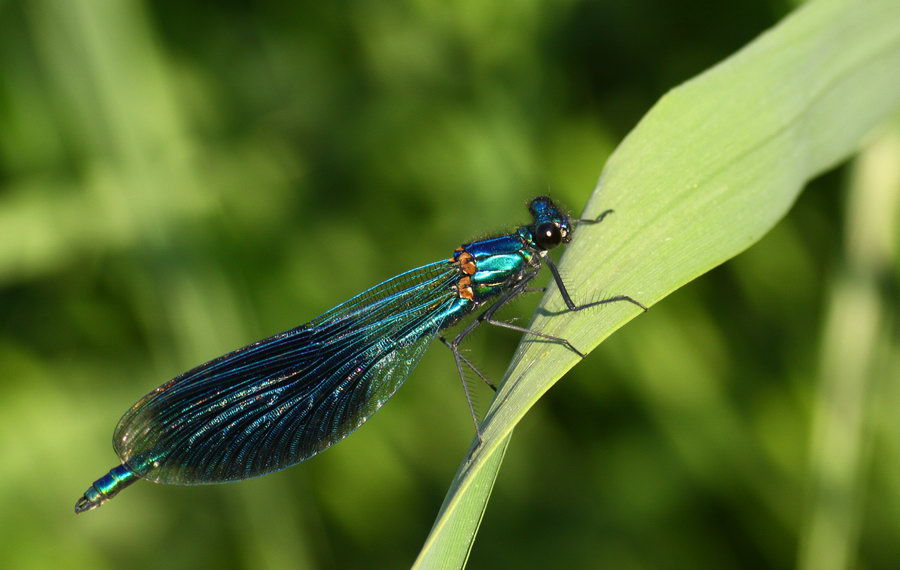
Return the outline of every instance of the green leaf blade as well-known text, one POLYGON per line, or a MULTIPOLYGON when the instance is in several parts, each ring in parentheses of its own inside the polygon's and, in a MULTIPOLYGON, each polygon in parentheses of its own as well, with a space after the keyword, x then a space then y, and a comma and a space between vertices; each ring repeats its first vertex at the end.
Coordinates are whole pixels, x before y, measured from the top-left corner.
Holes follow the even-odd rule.
MULTIPOLYGON (((853 153, 868 132, 896 112, 900 98, 900 3, 888 0, 859 3, 842 0, 824 0, 808 3, 732 57, 666 94, 611 156, 582 217, 590 218, 611 207, 616 213, 598 226, 580 228, 559 266, 577 303, 625 293, 650 306, 685 284, 750 247, 785 215, 807 181, 853 153)), ((559 345, 524 338, 483 425, 484 440, 461 466, 415 566, 423 568, 455 568, 464 566, 511 432, 527 411, 579 358, 559 345)), ((586 353, 641 311, 627 302, 568 314, 557 291, 551 287, 530 327, 566 339, 586 353)))

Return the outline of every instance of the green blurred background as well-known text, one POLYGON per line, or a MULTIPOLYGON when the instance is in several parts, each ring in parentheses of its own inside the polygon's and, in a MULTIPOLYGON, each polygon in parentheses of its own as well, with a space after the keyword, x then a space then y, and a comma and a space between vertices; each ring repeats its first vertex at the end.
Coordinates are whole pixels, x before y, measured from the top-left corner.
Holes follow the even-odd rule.
MULTIPOLYGON (((380 2, 37 0, 0 3, 0 565, 12 568, 405 567, 415 558, 474 433, 448 350, 433 348, 387 408, 341 445, 299 467, 256 480, 221 486, 177 487, 138 483, 102 509, 76 518, 71 507, 87 486, 117 463, 109 441, 117 419, 139 396, 185 369, 255 339, 295 326, 386 277, 445 256, 458 244, 525 221, 527 199, 548 192, 578 213, 615 145, 666 90, 725 58, 790 11, 793 3, 781 1, 654 1, 380 2)), ((816 517, 816 411, 823 389, 829 300, 845 262, 843 228, 851 169, 842 168, 812 183, 788 218, 752 250, 671 296, 597 349, 539 404, 517 429, 470 560, 472 568, 784 568, 804 559, 816 517)), ((900 429, 896 381, 896 327, 883 326, 874 344, 878 362, 860 390, 864 420, 850 424, 852 486, 835 508, 839 539, 858 546, 859 568, 888 568, 900 561, 900 429)), ((519 339, 509 330, 484 330, 470 338, 468 356, 498 380, 519 339)), ((527 319, 538 299, 528 296, 505 314, 527 319)))

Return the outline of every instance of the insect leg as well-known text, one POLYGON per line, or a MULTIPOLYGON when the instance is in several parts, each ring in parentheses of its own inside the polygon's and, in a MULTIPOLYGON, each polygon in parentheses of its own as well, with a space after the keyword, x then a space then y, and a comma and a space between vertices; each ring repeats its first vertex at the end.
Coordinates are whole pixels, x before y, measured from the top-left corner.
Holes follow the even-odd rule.
POLYGON ((467 403, 475 428, 477 438, 480 444, 483 440, 483 435, 480 427, 480 423, 474 407, 472 396, 465 378, 462 366, 463 361, 467 361, 460 353, 458 348, 451 343, 448 343, 443 336, 439 336, 440 340, 451 349, 459 376, 462 384, 467 403))
POLYGON ((614 212, 615 211, 611 209, 607 209, 599 214, 597 218, 593 219, 573 218, 571 220, 577 223, 592 224, 596 224, 602 222, 605 217, 614 212))
POLYGON ((620 295, 605 299, 580 305, 576 305, 571 298, 558 270, 552 260, 549 257, 544 260, 547 264, 557 285, 561 295, 568 309, 572 311, 579 311, 587 308, 615 302, 629 302, 639 307, 647 312, 648 307, 629 296, 625 295, 620 295))
POLYGON ((496 385, 488 378, 470 361, 466 357, 462 355, 458 348, 454 349, 451 343, 444 336, 438 336, 440 341, 453 351, 456 351, 459 355, 460 360, 469 368, 486 384, 494 391, 498 391, 496 385))
POLYGON ((456 346, 478 326, 484 322, 495 326, 533 335, 545 339, 560 343, 583 358, 585 355, 571 344, 567 339, 555 336, 494 319, 494 314, 507 303, 519 294, 526 290, 528 282, 538 273, 539 268, 525 275, 521 282, 505 293, 493 304, 468 325, 451 343, 456 346))

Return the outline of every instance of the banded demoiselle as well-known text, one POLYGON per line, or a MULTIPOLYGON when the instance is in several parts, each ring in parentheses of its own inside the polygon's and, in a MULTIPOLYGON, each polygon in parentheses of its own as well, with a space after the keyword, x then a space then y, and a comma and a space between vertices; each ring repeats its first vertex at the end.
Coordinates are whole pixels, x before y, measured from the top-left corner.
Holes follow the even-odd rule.
POLYGON ((75 505, 76 514, 98 507, 138 479, 170 484, 202 484, 235 481, 270 473, 311 458, 356 430, 393 395, 418 362, 435 336, 451 349, 479 437, 478 422, 463 372, 464 364, 488 381, 459 351, 460 342, 483 322, 558 342, 582 356, 567 340, 494 319, 494 314, 523 291, 546 263, 568 309, 575 311, 614 302, 626 301, 646 310, 644 305, 625 294, 580 305, 574 304, 548 251, 571 240, 577 223, 599 223, 610 210, 594 220, 571 219, 546 196, 531 200, 529 207, 533 220, 513 233, 463 244, 449 257, 391 278, 300 326, 236 350, 183 373, 141 398, 118 422, 112 444, 122 463, 93 483, 75 505), (485 309, 450 341, 440 333, 481 308, 485 309))

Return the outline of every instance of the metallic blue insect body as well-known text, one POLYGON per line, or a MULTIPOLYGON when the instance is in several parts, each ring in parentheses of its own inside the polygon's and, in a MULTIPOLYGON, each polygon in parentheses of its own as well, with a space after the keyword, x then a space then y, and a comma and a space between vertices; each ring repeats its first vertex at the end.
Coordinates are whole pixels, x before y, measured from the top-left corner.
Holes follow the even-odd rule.
POLYGON ((122 463, 94 483, 75 504, 76 513, 96 508, 138 479, 181 485, 228 482, 263 475, 301 462, 333 445, 358 428, 395 393, 436 336, 452 350, 461 379, 463 365, 472 366, 458 351, 459 342, 480 324, 485 322, 555 340, 581 355, 568 341, 492 319, 498 309, 525 289, 544 263, 548 265, 569 309, 576 310, 622 300, 647 308, 629 297, 619 296, 583 305, 574 305, 547 251, 571 240, 576 222, 595 223, 600 220, 572 220, 545 197, 537 197, 528 206, 534 221, 511 234, 463 244, 450 258, 415 269, 381 283, 303 325, 249 345, 187 371, 144 396, 119 420, 112 443, 122 463), (438 334, 485 304, 489 307, 449 342, 438 334))

